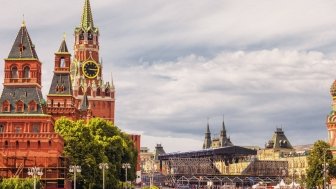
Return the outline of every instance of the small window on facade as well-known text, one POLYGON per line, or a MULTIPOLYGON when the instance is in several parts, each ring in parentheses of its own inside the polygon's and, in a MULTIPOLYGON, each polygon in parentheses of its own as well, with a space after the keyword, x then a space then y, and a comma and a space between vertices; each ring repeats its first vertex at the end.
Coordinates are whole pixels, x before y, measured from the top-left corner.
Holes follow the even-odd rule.
POLYGON ((10 112, 10 105, 9 100, 8 102, 7 100, 3 102, 2 107, 2 112, 10 112))
POLYGON ((3 133, 4 131, 4 126, 2 125, 0 125, 0 133, 3 133))
POLYGON ((92 40, 93 38, 93 36, 91 32, 89 32, 88 35, 88 40, 92 40))
POLYGON ((21 133, 22 132, 22 128, 20 126, 16 126, 18 127, 15 127, 15 133, 21 133))
POLYGON ((5 142, 5 148, 8 148, 9 145, 7 139, 5 142))
POLYGON ((80 41, 81 40, 84 40, 84 35, 82 31, 79 36, 80 41))
POLYGON ((24 104, 20 99, 16 104, 16 112, 23 112, 24 110, 24 104))
POLYGON ((91 96, 91 88, 89 86, 87 89, 87 93, 86 91, 87 96, 91 96))
POLYGON ((80 87, 78 93, 79 95, 83 95, 83 89, 84 88, 80 87))
POLYGON ((41 148, 41 143, 42 142, 38 141, 38 148, 41 148))
POLYGON ((20 142, 16 141, 16 146, 17 150, 19 147, 19 143, 20 142))
POLYGON ((96 92, 96 96, 101 96, 101 89, 99 88, 97 88, 96 92))
POLYGON ((39 133, 40 131, 40 125, 38 124, 34 124, 32 128, 33 133, 39 133))
POLYGON ((63 57, 61 57, 60 62, 60 67, 62 68, 66 67, 65 58, 63 57))
POLYGON ((37 110, 37 103, 33 100, 29 103, 28 107, 29 105, 29 112, 36 112, 37 110))
POLYGON ((52 145, 52 143, 50 139, 48 143, 49 145, 50 148, 52 145))
POLYGON ((30 69, 27 65, 24 69, 24 73, 23 78, 30 78, 30 69))
POLYGON ((11 78, 13 79, 17 79, 18 77, 18 70, 16 66, 15 66, 11 68, 11 78))
POLYGON ((27 148, 30 148, 30 141, 27 141, 27 148))
POLYGON ((105 92, 105 96, 108 97, 110 96, 110 89, 107 88, 105 92))

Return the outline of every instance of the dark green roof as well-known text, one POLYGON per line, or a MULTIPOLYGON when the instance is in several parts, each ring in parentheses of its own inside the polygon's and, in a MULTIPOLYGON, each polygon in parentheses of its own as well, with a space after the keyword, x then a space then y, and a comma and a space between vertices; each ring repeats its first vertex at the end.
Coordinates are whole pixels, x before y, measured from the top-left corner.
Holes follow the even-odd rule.
POLYGON ((21 28, 20 29, 16 38, 13 45, 8 57, 10 59, 16 59, 33 58, 38 59, 38 57, 36 53, 34 44, 32 42, 26 27, 24 23, 23 23, 21 28))
POLYGON ((42 105, 44 101, 41 90, 39 88, 35 87, 19 87, 21 88, 15 87, 11 87, 5 86, 2 93, 0 100, 0 105, 7 100, 9 102, 10 106, 10 111, 8 112, 0 112, 0 114, 44 114, 43 110, 42 105), (16 113, 15 109, 16 103, 21 100, 24 104, 24 112, 20 113, 16 113), (32 112, 28 111, 28 105, 31 101, 35 101, 37 105, 37 111, 32 112))
POLYGON ((63 39, 63 40, 58 51, 60 53, 69 53, 66 43, 65 39, 63 39))
POLYGON ((50 86, 49 95, 72 95, 72 88, 70 76, 70 73, 54 73, 54 74, 51 85, 50 86))

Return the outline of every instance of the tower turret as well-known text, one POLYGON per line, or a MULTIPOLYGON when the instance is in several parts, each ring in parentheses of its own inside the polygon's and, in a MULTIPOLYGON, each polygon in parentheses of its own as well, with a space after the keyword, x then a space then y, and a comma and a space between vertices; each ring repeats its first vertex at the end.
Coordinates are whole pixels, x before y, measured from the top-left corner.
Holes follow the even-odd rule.
POLYGON ((203 145, 203 149, 207 149, 211 147, 211 143, 212 143, 211 139, 211 135, 209 123, 208 121, 206 130, 205 135, 205 137, 203 145))
POLYGON ((231 143, 230 138, 227 137, 227 135, 225 125, 224 118, 223 116, 222 128, 220 136, 220 141, 221 147, 229 146, 233 146, 232 141, 231 143))

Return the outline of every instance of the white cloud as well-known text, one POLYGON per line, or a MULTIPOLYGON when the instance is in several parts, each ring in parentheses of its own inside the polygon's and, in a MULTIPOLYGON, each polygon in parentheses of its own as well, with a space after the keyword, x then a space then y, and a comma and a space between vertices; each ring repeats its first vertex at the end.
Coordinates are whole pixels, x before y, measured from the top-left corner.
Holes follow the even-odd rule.
MULTIPOLYGON (((331 99, 328 95, 333 76, 332 66, 336 64, 335 60, 325 57, 323 53, 315 52, 295 51, 274 49, 260 51, 246 52, 242 51, 234 52, 223 52, 212 58, 206 58, 194 55, 183 57, 175 61, 155 63, 130 67, 115 67, 117 82, 118 95, 117 124, 130 130, 144 131, 144 135, 166 139, 165 136, 173 136, 177 138, 185 137, 190 139, 202 141, 207 117, 213 117, 212 127, 215 133, 219 133, 221 121, 221 115, 225 114, 228 122, 227 126, 233 141, 237 144, 246 145, 261 145, 271 137, 275 127, 283 125, 286 132, 291 138, 292 144, 311 143, 318 138, 324 138, 326 133, 324 122, 325 116, 329 112, 331 99), (298 139, 303 133, 309 137, 302 139, 298 139), (251 144, 251 137, 255 138, 251 144)), ((179 147, 173 146, 166 146, 171 151, 179 147)), ((202 147, 196 143, 193 149, 202 147)), ((181 146, 180 151, 185 147, 181 146)))

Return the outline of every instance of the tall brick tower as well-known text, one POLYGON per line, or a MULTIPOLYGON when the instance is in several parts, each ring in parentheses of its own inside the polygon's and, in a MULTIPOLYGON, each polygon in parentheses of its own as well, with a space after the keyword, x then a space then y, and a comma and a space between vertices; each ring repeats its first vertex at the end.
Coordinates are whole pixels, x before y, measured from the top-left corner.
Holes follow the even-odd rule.
POLYGON ((102 71, 103 67, 102 62, 99 61, 99 32, 98 28, 94 26, 94 24, 89 0, 85 0, 80 26, 75 28, 74 58, 71 64, 70 70, 73 90, 73 94, 76 100, 76 105, 79 109, 86 94, 89 104, 89 109, 92 109, 92 117, 100 117, 114 122, 115 100, 115 89, 112 81, 104 83, 102 75, 102 71))
POLYGON ((23 22, 7 59, 5 59, 4 70, 4 86, 0 100, 0 177, 11 177, 16 176, 23 177, 27 177, 28 168, 35 166, 41 167, 48 171, 40 178, 45 182, 47 186, 57 187, 55 183, 59 183, 59 187, 64 185, 64 174, 66 170, 61 156, 63 149, 63 139, 58 134, 54 132, 54 120, 51 115, 46 114, 45 102, 42 96, 41 89, 41 64, 36 53, 35 48, 28 33, 25 23, 23 22))
MULTIPOLYGON (((47 96, 47 113, 53 116, 55 120, 63 116, 67 117, 72 120, 83 119, 87 118, 87 109, 81 107, 80 109, 77 108, 79 105, 73 96, 73 90, 70 75, 71 54, 68 51, 67 45, 64 37, 59 49, 55 54, 54 69, 54 75, 51 84, 49 92, 47 96)), ((82 105, 86 103, 86 101, 82 101, 82 105)))

